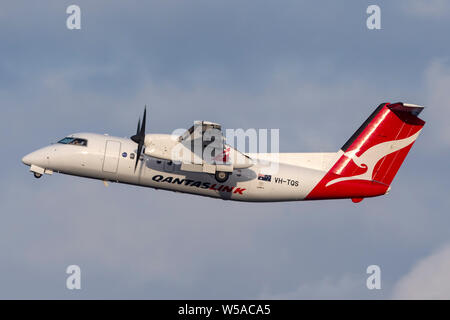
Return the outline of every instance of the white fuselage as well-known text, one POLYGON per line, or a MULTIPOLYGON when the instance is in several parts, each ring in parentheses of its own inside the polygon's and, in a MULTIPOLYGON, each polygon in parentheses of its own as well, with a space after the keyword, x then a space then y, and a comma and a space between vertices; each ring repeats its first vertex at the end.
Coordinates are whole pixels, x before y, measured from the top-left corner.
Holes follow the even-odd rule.
POLYGON ((135 155, 137 145, 129 139, 105 135, 86 133, 71 135, 88 140, 87 146, 69 145, 57 143, 43 148, 29 154, 22 159, 24 163, 31 166, 32 171, 37 169, 47 173, 57 172, 72 175, 154 188, 194 194, 230 200, 245 201, 286 201, 303 200, 323 177, 337 157, 339 153, 301 154, 256 154, 250 155, 255 162, 254 166, 244 169, 235 169, 224 183, 217 182, 214 176, 208 173, 184 171, 180 169, 180 164, 143 155, 135 171, 135 160, 131 155, 135 155))

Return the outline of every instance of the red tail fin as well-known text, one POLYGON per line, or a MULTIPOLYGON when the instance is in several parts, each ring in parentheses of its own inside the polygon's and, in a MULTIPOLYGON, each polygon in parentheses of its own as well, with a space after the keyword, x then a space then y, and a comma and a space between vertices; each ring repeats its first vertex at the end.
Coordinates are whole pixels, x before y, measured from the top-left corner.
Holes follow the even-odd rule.
POLYGON ((424 107, 400 103, 391 104, 385 103, 380 105, 344 145, 341 149, 342 155, 331 169, 311 192, 306 199, 341 198, 360 198, 381 195, 387 192, 392 181, 424 125, 424 121, 417 117, 424 107))

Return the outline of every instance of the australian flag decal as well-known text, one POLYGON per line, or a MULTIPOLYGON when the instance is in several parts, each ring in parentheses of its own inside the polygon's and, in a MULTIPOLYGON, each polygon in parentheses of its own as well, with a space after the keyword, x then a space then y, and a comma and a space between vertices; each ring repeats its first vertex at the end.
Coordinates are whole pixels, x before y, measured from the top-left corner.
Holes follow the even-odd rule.
POLYGON ((258 175, 258 180, 266 181, 267 182, 271 182, 271 175, 259 174, 258 175))

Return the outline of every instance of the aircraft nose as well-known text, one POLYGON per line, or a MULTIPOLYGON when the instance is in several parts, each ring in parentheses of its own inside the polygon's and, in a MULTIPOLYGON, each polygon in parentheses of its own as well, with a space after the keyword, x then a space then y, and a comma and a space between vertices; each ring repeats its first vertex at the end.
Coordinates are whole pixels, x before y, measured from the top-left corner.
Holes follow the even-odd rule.
POLYGON ((41 166, 45 167, 47 162, 47 154, 46 150, 42 149, 40 149, 26 155, 22 158, 22 162, 26 165, 30 166, 34 164, 35 165, 41 166))
POLYGON ((33 153, 30 153, 26 155, 22 158, 22 162, 26 165, 30 166, 32 163, 33 153))

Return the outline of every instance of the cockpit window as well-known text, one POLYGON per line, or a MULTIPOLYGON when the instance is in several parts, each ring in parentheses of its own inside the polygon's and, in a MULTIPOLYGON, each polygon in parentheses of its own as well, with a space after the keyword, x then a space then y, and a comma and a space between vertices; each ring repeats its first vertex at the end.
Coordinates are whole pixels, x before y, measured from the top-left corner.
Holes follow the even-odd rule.
POLYGON ((63 144, 69 144, 72 140, 73 142, 74 138, 66 137, 57 142, 63 144))
POLYGON ((63 144, 77 145, 82 146, 87 146, 87 140, 85 139, 70 137, 66 137, 57 142, 63 144))
POLYGON ((87 141, 88 140, 84 139, 75 138, 70 144, 74 145, 87 146, 87 141))

